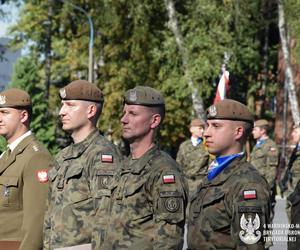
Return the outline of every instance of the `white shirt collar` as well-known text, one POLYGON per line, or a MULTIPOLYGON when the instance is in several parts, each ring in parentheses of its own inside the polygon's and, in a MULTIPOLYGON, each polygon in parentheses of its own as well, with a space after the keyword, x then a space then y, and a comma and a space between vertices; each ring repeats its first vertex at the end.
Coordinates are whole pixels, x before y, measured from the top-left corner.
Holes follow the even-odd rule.
POLYGON ((28 131, 25 133, 10 144, 7 145, 11 151, 12 152, 18 145, 23 139, 32 134, 32 132, 30 131, 28 131))
POLYGON ((193 137, 192 135, 191 140, 192 144, 194 147, 198 145, 199 143, 198 142, 198 138, 197 137, 193 137))

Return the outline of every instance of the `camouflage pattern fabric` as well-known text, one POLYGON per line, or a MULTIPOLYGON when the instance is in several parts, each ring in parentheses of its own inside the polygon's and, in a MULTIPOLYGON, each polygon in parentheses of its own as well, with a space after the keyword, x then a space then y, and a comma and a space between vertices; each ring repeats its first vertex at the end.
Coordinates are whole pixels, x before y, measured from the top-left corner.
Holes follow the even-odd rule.
POLYGON ((289 230, 291 231, 289 237, 294 237, 295 239, 295 241, 290 240, 288 243, 288 250, 297 250, 299 249, 300 235, 300 230, 298 226, 296 225, 300 225, 300 180, 299 180, 293 193, 287 198, 289 201, 291 205, 291 224, 294 226, 289 230))
POLYGON ((262 232, 264 224, 269 223, 269 209, 270 191, 267 182, 251 164, 247 163, 245 157, 237 158, 232 162, 218 175, 213 180, 209 181, 205 178, 195 194, 191 199, 190 216, 188 224, 188 249, 197 249, 201 250, 210 249, 264 249, 263 237, 261 236, 258 242, 250 246, 243 242, 239 236, 241 234, 245 236, 245 232, 242 225, 246 220, 251 227, 251 222, 258 221, 259 230, 262 232))
POLYGON ((180 146, 177 155, 176 160, 182 168, 183 173, 186 178, 188 182, 190 195, 196 190, 198 185, 201 183, 202 179, 206 176, 209 163, 209 154, 202 142, 198 146, 193 146, 190 139, 183 142, 180 146))
POLYGON ((100 223, 94 231, 93 244, 93 248, 98 250, 121 249, 142 250, 153 249, 182 249, 183 244, 183 240, 188 188, 178 165, 172 158, 165 153, 161 151, 155 146, 138 159, 134 160, 129 157, 124 163, 124 165, 118 175, 107 188, 103 188, 99 197, 102 201, 100 207, 97 213, 101 219, 100 223))
POLYGON ((254 147, 250 155, 250 163, 257 168, 261 175, 265 177, 271 187, 273 186, 275 182, 276 176, 277 167, 279 163, 279 151, 274 141, 269 138, 268 137, 263 144, 257 147, 257 146, 254 147))
POLYGON ((298 148, 296 154, 296 158, 293 163, 291 171, 292 173, 292 182, 291 189, 294 190, 297 184, 300 179, 300 148, 298 148))
POLYGON ((90 243, 92 236, 92 226, 95 220, 95 207, 99 206, 100 199, 95 200, 101 187, 108 185, 108 184, 116 172, 116 168, 120 166, 120 162, 119 153, 113 145, 97 131, 93 131, 83 142, 72 144, 64 149, 56 156, 56 166, 49 171, 50 185, 50 189, 48 197, 47 211, 45 216, 44 229, 44 250, 53 249, 61 247, 72 246, 90 243))

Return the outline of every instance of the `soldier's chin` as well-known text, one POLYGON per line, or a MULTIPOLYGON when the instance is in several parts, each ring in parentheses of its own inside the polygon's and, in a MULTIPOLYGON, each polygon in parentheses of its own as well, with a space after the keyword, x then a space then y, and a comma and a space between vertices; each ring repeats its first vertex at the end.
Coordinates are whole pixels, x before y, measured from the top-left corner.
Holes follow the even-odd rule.
POLYGON ((130 143, 134 142, 136 137, 128 135, 129 134, 123 133, 122 136, 123 139, 130 143))

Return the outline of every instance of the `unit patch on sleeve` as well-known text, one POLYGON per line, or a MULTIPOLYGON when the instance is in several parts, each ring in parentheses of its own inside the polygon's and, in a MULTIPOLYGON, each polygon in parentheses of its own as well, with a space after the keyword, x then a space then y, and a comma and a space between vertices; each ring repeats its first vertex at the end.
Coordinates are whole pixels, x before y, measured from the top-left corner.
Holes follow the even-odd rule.
POLYGON ((39 182, 44 183, 48 182, 48 170, 46 169, 42 169, 44 170, 37 170, 36 175, 36 177, 39 182))

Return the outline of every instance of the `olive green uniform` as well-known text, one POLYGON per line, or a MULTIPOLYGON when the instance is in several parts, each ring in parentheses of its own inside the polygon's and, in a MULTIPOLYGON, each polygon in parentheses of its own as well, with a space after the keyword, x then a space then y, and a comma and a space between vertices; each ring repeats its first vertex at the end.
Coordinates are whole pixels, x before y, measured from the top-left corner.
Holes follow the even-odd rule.
POLYGON ((100 200, 93 199, 99 196, 100 188, 108 183, 110 178, 114 175, 116 168, 120 166, 120 155, 114 145, 110 143, 107 139, 100 135, 99 131, 94 130, 84 141, 78 143, 72 144, 61 151, 56 158, 56 166, 49 172, 50 188, 44 226, 44 250, 53 249, 63 247, 79 245, 91 243, 93 225, 99 219, 95 217, 95 208, 99 206, 100 200))
POLYGON ((114 178, 110 185, 99 190, 99 199, 102 199, 101 206, 97 213, 101 219, 99 227, 96 231, 97 235, 93 244, 93 249, 105 249, 103 250, 118 249, 144 250, 151 249, 182 249, 185 218, 185 210, 187 202, 187 185, 180 170, 180 166, 169 156, 165 153, 161 151, 155 146, 146 152, 143 156, 138 159, 134 160, 129 157, 125 162, 118 176, 114 178))
POLYGON ((297 184, 300 179, 300 144, 298 144, 297 147, 296 155, 295 156, 295 160, 293 162, 291 170, 292 176, 292 182, 291 189, 294 190, 297 184))
MULTIPOLYGON (((269 222, 269 209, 270 191, 267 182, 251 164, 247 163, 245 157, 234 159, 219 175, 210 181, 206 177, 191 200, 190 215, 188 226, 188 249, 197 249, 201 250, 210 249, 264 249, 262 230, 264 225, 269 222), (262 232, 258 242, 253 244, 249 245, 242 241, 243 237, 249 236, 245 222, 250 226, 251 221, 259 227, 255 230, 262 232)), ((259 232, 254 232, 253 236, 257 236, 259 232)))
POLYGON ((42 144, 37 141, 33 134, 25 137, 8 156, 6 151, 0 160, 0 249, 5 249, 1 247, 3 241, 15 241, 20 242, 20 250, 38 250, 42 249, 42 231, 48 186, 47 182, 48 180, 47 173, 49 168, 52 163, 52 159, 49 153, 42 144))
POLYGON ((176 160, 182 168, 182 170, 188 182, 190 195, 196 190, 198 185, 202 182, 202 180, 206 175, 209 162, 209 154, 205 148, 202 142, 195 146, 194 147, 190 139, 185 141, 180 145, 179 150, 177 154, 176 160))
POLYGON ((257 168, 261 175, 265 177, 271 187, 274 185, 276 177, 276 173, 278 164, 279 156, 279 151, 277 146, 275 142, 269 138, 267 138, 264 143, 259 146, 255 146, 252 151, 250 155, 250 163, 257 168))

